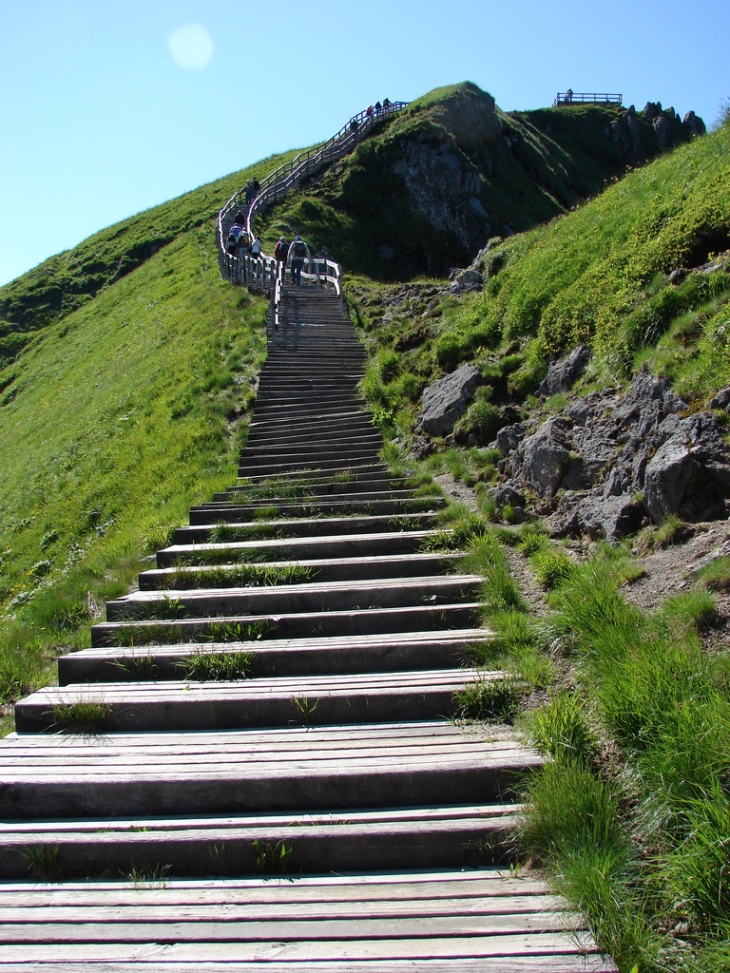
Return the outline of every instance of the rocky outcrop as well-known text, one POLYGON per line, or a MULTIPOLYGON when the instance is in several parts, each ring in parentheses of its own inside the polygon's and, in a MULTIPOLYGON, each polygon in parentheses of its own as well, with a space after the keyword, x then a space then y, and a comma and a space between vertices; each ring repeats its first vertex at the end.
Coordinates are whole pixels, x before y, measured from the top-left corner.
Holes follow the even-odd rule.
MULTIPOLYGON (((550 515, 548 525, 554 536, 584 535, 615 540, 636 530, 647 517, 659 524, 672 513, 691 523, 727 516, 730 493, 730 455, 712 411, 686 416, 687 405, 666 382, 643 371, 636 375, 627 394, 621 397, 610 387, 571 402, 559 416, 551 416, 525 431, 524 424, 503 429, 494 445, 505 457, 499 465, 511 490, 533 493, 542 512, 550 515)), ((713 398, 714 407, 730 406, 730 387, 713 398)))
POLYGON ((466 364, 424 390, 422 402, 422 412, 417 425, 431 436, 445 436, 452 432, 457 421, 466 411, 475 391, 484 381, 481 371, 474 365, 466 364))
POLYGON ((587 346, 579 345, 565 358, 549 363, 548 374, 538 388, 538 396, 544 398, 569 390, 584 372, 590 358, 590 352, 587 346))
POLYGON ((478 171, 454 142, 436 140, 428 134, 423 134, 404 143, 400 157, 393 165, 393 169, 405 182, 411 207, 428 220, 435 230, 454 233, 468 252, 474 252, 491 233, 489 217, 480 201, 481 179, 478 171))

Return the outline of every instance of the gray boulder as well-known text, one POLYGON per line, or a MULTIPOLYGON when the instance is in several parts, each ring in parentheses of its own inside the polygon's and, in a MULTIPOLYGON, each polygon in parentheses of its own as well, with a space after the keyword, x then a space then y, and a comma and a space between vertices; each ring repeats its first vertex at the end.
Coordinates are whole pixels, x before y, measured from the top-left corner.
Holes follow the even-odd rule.
POLYGON ((523 440, 517 452, 517 457, 523 481, 542 497, 553 497, 560 487, 573 461, 572 453, 571 426, 563 419, 557 417, 548 420, 532 435, 523 440))
POLYGON ((667 435, 647 465, 644 478, 644 502, 651 517, 657 524, 673 513, 690 522, 716 519, 725 515, 725 502, 730 494, 730 459, 713 413, 699 413, 685 419, 668 422, 667 435))
POLYGON ((422 413, 419 420, 419 426, 431 436, 445 436, 452 432, 457 421, 466 411, 476 389, 485 382, 480 370, 475 365, 465 364, 451 374, 444 377, 425 389, 422 400, 422 413))
POLYGON ((604 496, 599 488, 585 493, 566 492, 561 499, 557 509, 547 522, 548 529, 552 537, 575 536, 587 536, 593 539, 605 539, 613 542, 638 530, 645 512, 643 504, 628 493, 608 497, 604 496))
POLYGON ((509 505, 516 507, 524 508, 525 502, 525 496, 511 484, 508 482, 500 486, 494 488, 489 491, 491 497, 492 497, 499 508, 509 505))
POLYGON ((504 427, 497 432, 496 437, 496 448, 505 456, 517 449, 524 436, 524 430, 521 423, 516 423, 504 427))
POLYGON ((540 385, 538 389, 538 396, 547 397, 570 389, 584 372, 590 357, 590 352, 587 346, 579 345, 571 351, 569 355, 555 362, 550 363, 547 376, 540 385))
POLYGON ((722 410, 730 411, 730 386, 727 386, 719 391, 708 403, 708 408, 722 410))

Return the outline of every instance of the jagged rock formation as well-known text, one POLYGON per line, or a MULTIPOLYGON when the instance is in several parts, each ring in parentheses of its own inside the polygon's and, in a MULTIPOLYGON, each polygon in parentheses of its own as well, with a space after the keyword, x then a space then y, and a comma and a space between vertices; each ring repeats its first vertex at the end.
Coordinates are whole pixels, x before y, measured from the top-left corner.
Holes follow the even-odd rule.
MULTIPOLYGON (((658 524, 674 513, 690 523, 726 517, 730 495, 730 457, 712 411, 686 415, 687 405, 663 379, 656 379, 643 370, 636 375, 628 392, 623 398, 611 387, 574 400, 558 415, 532 423, 511 425, 501 430, 494 444, 504 454, 500 467, 507 480, 493 492, 497 504, 514 503, 526 493, 535 497, 541 513, 550 515, 548 523, 554 536, 585 535, 614 540, 638 529, 647 518, 658 524)), ((714 409, 730 403, 730 390, 723 390, 710 402, 714 409)), ((582 355, 577 349, 552 371, 555 376, 582 355)))

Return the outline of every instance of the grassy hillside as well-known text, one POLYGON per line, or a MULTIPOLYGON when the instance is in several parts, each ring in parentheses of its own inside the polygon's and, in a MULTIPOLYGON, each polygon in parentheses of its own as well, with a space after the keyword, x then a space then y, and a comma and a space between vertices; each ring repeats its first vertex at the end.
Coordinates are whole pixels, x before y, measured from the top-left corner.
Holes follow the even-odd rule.
POLYGON ((697 406, 730 380, 730 327, 728 323, 730 292, 730 127, 726 126, 632 173, 580 208, 525 233, 494 241, 480 264, 487 280, 483 292, 458 298, 448 294, 433 302, 413 300, 392 312, 383 327, 384 305, 376 286, 364 282, 352 292, 357 311, 374 347, 381 350, 368 378, 371 398, 407 432, 414 416, 414 407, 425 384, 464 361, 477 361, 491 380, 495 400, 523 402, 546 374, 548 359, 584 341, 594 350, 594 361, 586 381, 622 381, 643 363, 669 378, 684 397, 697 406), (674 269, 682 272, 670 282, 674 269))
POLYGON ((146 262, 57 323, 48 324, 4 375, 5 386, 0 411, 0 451, 5 458, 0 474, 0 505, 3 615, 0 642, 0 700, 10 700, 49 677, 49 663, 65 648, 89 644, 89 626, 107 598, 125 592, 140 568, 140 558, 165 543, 173 526, 185 522, 188 508, 235 479, 237 455, 246 433, 246 415, 253 398, 255 376, 265 351, 265 302, 219 280, 213 223, 185 231, 146 262))
MULTIPOLYGON (((489 235, 524 231, 570 210, 574 205, 599 192, 632 165, 663 152, 651 124, 640 112, 635 117, 639 142, 628 144, 620 119, 624 109, 614 105, 579 105, 509 113, 500 112, 489 95, 468 82, 434 91, 415 102, 361 143, 345 164, 336 166, 290 195, 276 209, 269 236, 272 241, 277 232, 294 228, 306 234, 316 251, 325 245, 353 273, 385 281, 404 280, 425 274, 446 276, 450 267, 467 265, 489 235), (471 176, 479 185, 471 195, 479 200, 491 231, 473 236, 471 250, 449 226, 436 227, 418 208, 402 174, 402 164, 413 165, 425 153, 436 168, 442 163, 471 176)), ((462 197, 446 201, 468 221, 473 217, 466 189, 462 197)), ((424 170, 423 182, 438 176, 433 168, 424 170)), ((680 125, 673 137, 677 140, 687 137, 680 125)))

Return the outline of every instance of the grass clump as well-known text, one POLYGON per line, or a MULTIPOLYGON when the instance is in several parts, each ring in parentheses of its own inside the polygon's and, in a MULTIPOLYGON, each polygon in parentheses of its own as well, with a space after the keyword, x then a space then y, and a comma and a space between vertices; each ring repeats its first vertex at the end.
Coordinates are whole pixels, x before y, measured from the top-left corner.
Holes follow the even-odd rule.
POLYGON ((57 882, 61 880, 64 871, 60 858, 60 848, 58 844, 40 844, 27 846, 21 850, 21 855, 25 859, 29 872, 34 879, 43 882, 57 882))
POLYGON ((204 681, 231 681, 252 678, 255 662, 255 653, 251 652, 207 652, 201 648, 180 660, 176 665, 182 672, 185 679, 204 681))
POLYGON ((250 587, 299 584, 312 580, 316 575, 316 569, 310 566, 293 564, 272 565, 256 563, 239 566, 227 566, 204 568, 193 570, 176 570, 166 578, 165 583, 169 589, 183 590, 206 588, 250 587))
POLYGON ((96 735, 102 733, 108 727, 112 713, 111 706, 99 700, 87 700, 69 704, 58 704, 53 707, 53 723, 61 732, 88 735, 96 735))
POLYGON ((464 689, 455 693, 456 719, 475 720, 508 724, 512 723, 519 709, 521 699, 524 694, 524 688, 511 678, 488 679, 483 677, 466 685, 464 689))

